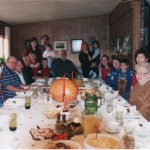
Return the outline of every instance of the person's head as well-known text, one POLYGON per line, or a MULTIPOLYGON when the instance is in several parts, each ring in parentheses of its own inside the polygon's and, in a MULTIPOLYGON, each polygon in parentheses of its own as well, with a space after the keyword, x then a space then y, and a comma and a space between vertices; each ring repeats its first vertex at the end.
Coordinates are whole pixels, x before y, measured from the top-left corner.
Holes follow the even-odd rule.
POLYGON ((31 60, 30 56, 24 56, 23 59, 25 66, 28 66, 26 67, 30 66, 31 62, 31 60))
POLYGON ((99 48, 100 50, 100 46, 99 41, 96 40, 92 42, 92 48, 94 49, 99 48))
POLYGON ((115 69, 119 69, 120 67, 120 59, 116 57, 112 58, 112 67, 115 69))
POLYGON ((126 59, 122 59, 121 62, 120 67, 122 71, 122 72, 126 72, 129 67, 129 61, 126 59))
POLYGON ((29 55, 31 59, 31 61, 35 61, 37 58, 37 56, 35 52, 31 52, 29 55))
POLYGON ((15 71, 16 66, 17 62, 17 58, 13 56, 11 56, 7 58, 7 60, 6 64, 9 69, 13 71, 15 71))
POLYGON ((67 54, 66 50, 60 50, 58 53, 59 58, 62 58, 60 59, 65 60, 67 56, 67 54))
POLYGON ((47 58, 42 58, 42 66, 43 68, 48 66, 48 62, 47 58))
POLYGON ((141 62, 135 65, 136 76, 137 80, 140 85, 144 85, 146 83, 150 80, 150 63, 148 62, 141 62))
POLYGON ((23 68, 23 62, 20 60, 18 60, 16 66, 16 71, 19 73, 21 73, 23 68))
POLYGON ((147 51, 143 49, 140 49, 136 51, 134 57, 135 55, 135 62, 138 63, 143 62, 147 62, 148 60, 148 55, 147 51))
POLYGON ((109 59, 108 55, 103 55, 101 58, 101 67, 104 68, 105 68, 109 67, 109 63, 110 59, 109 59))
POLYGON ((46 45, 49 40, 49 37, 47 35, 43 35, 41 38, 41 43, 42 45, 46 45))
POLYGON ((88 43, 84 42, 81 44, 81 50, 82 52, 86 52, 90 50, 89 49, 88 43))
POLYGON ((30 40, 29 45, 29 49, 33 50, 36 49, 37 49, 38 43, 37 38, 36 37, 32 37, 30 40))
POLYGON ((47 44, 46 46, 46 50, 51 51, 53 50, 53 48, 51 44, 47 44))

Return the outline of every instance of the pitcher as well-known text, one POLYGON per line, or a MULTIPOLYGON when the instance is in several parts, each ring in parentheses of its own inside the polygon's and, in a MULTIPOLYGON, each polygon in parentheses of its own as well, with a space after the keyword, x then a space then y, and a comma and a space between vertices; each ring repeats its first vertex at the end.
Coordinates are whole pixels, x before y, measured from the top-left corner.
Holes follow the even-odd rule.
POLYGON ((87 95, 86 93, 85 106, 85 113, 88 114, 94 114, 98 111, 97 110, 101 105, 101 99, 98 99, 96 95, 92 94, 94 95, 92 95, 88 93, 87 95))

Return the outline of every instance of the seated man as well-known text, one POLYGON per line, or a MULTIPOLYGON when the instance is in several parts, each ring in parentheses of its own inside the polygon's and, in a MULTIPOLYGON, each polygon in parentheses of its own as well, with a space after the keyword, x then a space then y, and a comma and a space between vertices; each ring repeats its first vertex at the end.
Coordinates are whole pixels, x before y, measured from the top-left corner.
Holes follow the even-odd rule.
POLYGON ((52 73, 54 77, 58 76, 61 77, 65 75, 66 77, 71 78, 71 73, 73 72, 75 74, 79 74, 78 70, 75 66, 73 62, 70 60, 66 59, 67 54, 65 50, 62 50, 58 52, 58 54, 59 58, 57 58, 52 62, 52 66, 51 70, 52 68, 52 73))
POLYGON ((7 60, 6 65, 3 70, 2 74, 1 85, 3 95, 5 100, 7 100, 8 98, 12 98, 17 95, 16 94, 15 92, 24 92, 28 91, 23 88, 25 87, 29 87, 29 86, 22 84, 18 76, 15 71, 16 63, 17 65, 17 60, 14 56, 10 56, 7 60))
POLYGON ((28 76, 25 78, 26 84, 30 84, 34 82, 35 81, 34 78, 35 80, 34 75, 32 69, 30 66, 31 62, 31 58, 29 56, 25 56, 23 57, 24 65, 24 66, 22 71, 28 76))

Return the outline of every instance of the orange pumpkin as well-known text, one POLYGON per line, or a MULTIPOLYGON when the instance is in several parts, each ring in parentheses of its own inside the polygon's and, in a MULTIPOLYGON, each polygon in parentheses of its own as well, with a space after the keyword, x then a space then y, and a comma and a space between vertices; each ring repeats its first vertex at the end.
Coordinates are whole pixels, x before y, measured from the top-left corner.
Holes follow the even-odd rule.
POLYGON ((68 102, 75 100, 77 96, 78 92, 78 87, 74 82, 74 81, 68 79, 60 78, 62 79, 58 79, 53 82, 50 87, 50 94, 51 94, 53 99, 60 102, 63 102, 63 93, 65 92, 65 101, 68 102), (65 86, 65 90, 64 89, 65 86))

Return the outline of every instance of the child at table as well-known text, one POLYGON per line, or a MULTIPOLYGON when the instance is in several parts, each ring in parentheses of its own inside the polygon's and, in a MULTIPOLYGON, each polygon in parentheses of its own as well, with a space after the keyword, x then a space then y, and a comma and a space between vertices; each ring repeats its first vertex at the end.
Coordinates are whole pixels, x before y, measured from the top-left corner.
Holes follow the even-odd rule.
POLYGON ((113 90, 117 91, 118 89, 118 73, 120 69, 120 59, 118 57, 114 57, 113 59, 112 57, 112 66, 109 73, 108 74, 105 80, 106 84, 110 85, 109 86, 113 88, 113 90))
POLYGON ((123 59, 121 60, 121 64, 120 68, 121 68, 118 73, 118 79, 121 78, 125 79, 127 82, 126 84, 124 97, 127 101, 128 100, 131 87, 132 79, 133 75, 133 71, 130 69, 129 68, 129 61, 127 59, 123 59))
POLYGON ((43 58, 47 58, 48 62, 48 67, 51 68, 51 64, 53 60, 55 57, 55 53, 54 52, 51 44, 47 44, 46 47, 46 49, 43 54, 43 58))
POLYGON ((47 58, 42 58, 42 62, 41 63, 42 65, 38 71, 38 76, 45 77, 50 77, 51 75, 51 70, 48 66, 48 62, 47 58))

